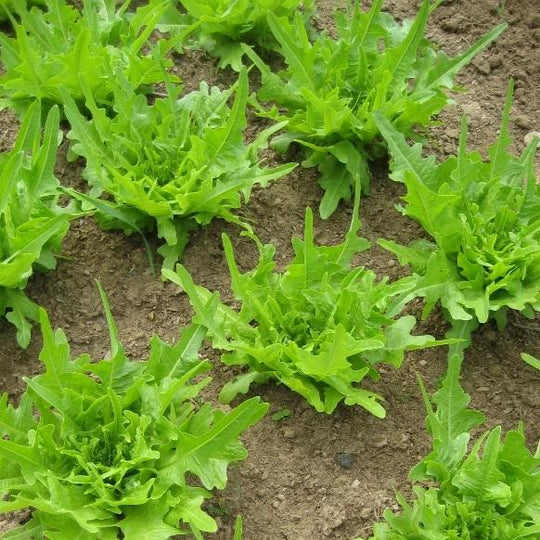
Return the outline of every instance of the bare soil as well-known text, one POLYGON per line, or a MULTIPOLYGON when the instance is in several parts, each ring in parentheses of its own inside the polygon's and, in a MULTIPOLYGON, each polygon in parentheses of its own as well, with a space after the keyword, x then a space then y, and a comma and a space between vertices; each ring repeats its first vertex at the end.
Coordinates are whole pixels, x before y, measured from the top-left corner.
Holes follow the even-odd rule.
MULTIPOLYGON (((331 416, 318 414, 287 388, 268 384, 255 389, 271 405, 271 413, 289 409, 290 417, 277 422, 269 415, 243 437, 250 454, 248 460, 230 469, 228 489, 216 495, 214 504, 221 509, 220 532, 210 537, 216 540, 231 539, 234 516, 244 515, 246 540, 346 540, 370 534, 372 523, 380 518, 384 507, 395 507, 395 490, 409 493, 408 471, 430 448, 424 425, 425 414, 415 376, 419 372, 432 390, 446 369, 444 348, 410 353, 399 372, 388 368, 374 388, 386 397, 387 418, 380 421, 359 408, 341 407, 331 416)), ((34 277, 28 287, 29 296, 47 309, 54 326, 64 328, 75 354, 87 352, 97 358, 107 354, 106 325, 94 280, 100 280, 109 296, 122 341, 133 358, 144 358, 152 333, 173 341, 192 314, 187 298, 173 286, 152 275, 141 238, 112 231, 102 231, 90 217, 74 223, 65 241, 63 256, 54 272, 34 277)), ((460 117, 465 113, 470 121, 471 144, 484 152, 497 132, 508 78, 517 80, 512 128, 516 152, 524 148, 524 138, 530 131, 540 131, 540 4, 538 0, 446 0, 429 22, 429 37, 451 54, 462 50, 493 26, 505 20, 510 25, 500 39, 462 72, 459 81, 468 91, 455 96, 456 104, 441 115, 442 124, 431 131, 431 149, 441 157, 456 150, 460 117)), ((530 322, 516 314, 503 332, 488 324, 475 334, 473 347, 468 351, 462 381, 472 396, 472 405, 486 414, 488 427, 499 424, 508 429, 523 421, 531 448, 540 437, 540 375, 520 360, 520 351, 540 355, 540 318, 530 322)), ((289 177, 255 193, 242 215, 251 217, 262 240, 276 243, 280 266, 291 260, 290 237, 301 235, 305 206, 317 207, 321 195, 314 172, 299 168, 289 177)), ((255 248, 230 225, 217 221, 193 235, 183 262, 198 282, 231 298, 220 236, 223 230, 232 235, 240 265, 247 270, 257 262, 255 248)), ((389 180, 385 163, 380 163, 374 173, 371 196, 362 201, 363 234, 372 242, 381 237, 406 242, 422 235, 420 228, 394 210, 403 188, 389 180)), ((16 344, 14 328, 0 321, 0 389, 15 398, 25 389, 22 377, 39 372, 40 337, 37 329, 29 348, 23 352, 16 344)), ((202 79, 226 86, 232 79, 229 72, 217 72, 214 62, 200 53, 192 52, 178 61, 178 70, 190 90, 202 79)), ((316 222, 317 241, 327 243, 340 242, 350 220, 351 207, 343 204, 330 220, 316 222)), ((396 277, 403 271, 390 254, 375 246, 359 260, 382 276, 396 277)), ((18 126, 13 115, 6 111, 0 112, 0 151, 10 147, 18 126)), ((214 382, 207 397, 213 400, 230 375, 209 347, 203 352, 215 362, 214 382)), ((71 185, 80 182, 81 167, 66 162, 65 153, 60 156, 57 174, 71 185)), ((387 0, 386 9, 399 18, 414 15, 417 0, 387 0)), ((420 324, 420 331, 442 337, 447 326, 439 313, 420 324)), ((345 3, 319 0, 319 26, 331 28, 331 10, 345 3)), ((6 516, 0 526, 6 529, 26 515, 6 516)))

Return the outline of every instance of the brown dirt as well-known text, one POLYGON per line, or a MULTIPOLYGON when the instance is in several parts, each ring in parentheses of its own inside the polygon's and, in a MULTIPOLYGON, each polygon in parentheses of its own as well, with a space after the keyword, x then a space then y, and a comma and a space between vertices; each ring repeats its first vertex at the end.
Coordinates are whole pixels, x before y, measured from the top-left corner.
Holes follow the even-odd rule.
MULTIPOLYGON (((376 390, 386 397, 387 418, 382 422, 358 408, 341 407, 331 416, 316 413, 301 398, 284 387, 266 385, 256 389, 271 406, 271 414, 288 408, 291 417, 278 422, 268 416, 243 437, 251 456, 242 464, 231 468, 228 488, 215 499, 225 513, 216 540, 232 539, 232 522, 237 513, 244 514, 246 540, 346 540, 367 534, 385 507, 394 505, 394 490, 408 492, 407 472, 424 455, 430 444, 424 428, 424 413, 415 376, 418 371, 432 390, 445 369, 445 352, 442 348, 410 353, 400 371, 387 369, 376 390), (352 467, 342 468, 338 459, 343 453, 352 455, 352 467)), ((97 358, 107 353, 105 322, 94 280, 99 279, 107 291, 124 345, 134 358, 143 358, 152 333, 172 341, 191 316, 188 300, 171 285, 152 275, 140 237, 101 231, 90 217, 74 224, 65 241, 64 256, 55 272, 34 277, 29 286, 29 295, 48 310, 53 324, 66 330, 75 355, 86 351, 97 358)), ((537 0, 506 0, 505 5, 497 0, 447 0, 431 18, 429 36, 451 53, 461 50, 494 25, 504 20, 511 24, 502 38, 462 73, 459 80, 469 91, 456 96, 457 104, 440 115, 445 124, 432 130, 431 148, 441 156, 455 150, 461 113, 467 113, 471 129, 471 143, 484 151, 498 129, 507 81, 512 76, 517 82, 512 128, 516 150, 522 150, 526 133, 540 130, 540 104, 537 97, 540 80, 540 7, 537 0)), ((540 439, 538 373, 520 361, 521 350, 540 355, 539 323, 512 316, 506 329, 500 333, 490 323, 476 333, 464 367, 463 382, 473 399, 472 405, 486 413, 488 426, 500 424, 509 429, 524 421, 530 444, 540 439)), ((316 206, 321 195, 312 172, 299 169, 285 179, 255 194, 243 214, 254 219, 262 240, 277 244, 279 265, 285 265, 291 256, 290 236, 301 235, 305 205, 316 206)), ((241 267, 250 268, 255 262, 255 249, 231 226, 218 221, 194 235, 183 261, 198 282, 231 298, 219 235, 225 230, 232 235, 241 267)), ((404 242, 422 234, 417 226, 399 215, 393 207, 402 192, 400 186, 389 181, 383 165, 376 171, 371 196, 362 203, 363 234, 372 241, 382 236, 404 242)), ((17 347, 13 327, 0 321, 0 389, 15 397, 25 388, 21 376, 39 372, 40 337, 36 331, 30 347, 24 352, 17 347)), ((217 74, 213 63, 193 52, 178 65, 188 88, 195 88, 203 78, 219 83, 230 82, 230 74, 217 74)), ((329 221, 316 223, 318 241, 332 243, 341 239, 350 219, 350 207, 343 205, 329 221)), ((362 256, 360 260, 378 273, 396 276, 400 271, 394 259, 381 249, 375 248, 362 256)), ((17 129, 13 115, 0 111, 0 151, 8 147, 17 129)), ((414 14, 416 0, 389 0, 385 7, 398 18, 414 14)), ((213 391, 220 388, 229 374, 210 350, 204 350, 215 363, 213 391)), ((60 159, 59 174, 69 183, 79 182, 80 169, 60 159)), ((446 326, 437 313, 421 326, 421 331, 441 336, 446 326)), ((320 3, 320 25, 330 25, 329 13, 337 2, 324 0, 320 3)), ((16 518, 5 517, 0 526, 8 527, 16 518)))

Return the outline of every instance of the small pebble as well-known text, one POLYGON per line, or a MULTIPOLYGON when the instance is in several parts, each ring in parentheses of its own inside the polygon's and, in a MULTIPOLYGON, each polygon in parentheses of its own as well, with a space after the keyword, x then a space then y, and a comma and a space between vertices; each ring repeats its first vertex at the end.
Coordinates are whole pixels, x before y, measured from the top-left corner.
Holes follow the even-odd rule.
POLYGON ((360 517, 365 520, 369 519, 373 517, 373 510, 370 508, 363 508, 360 512, 360 517))
POLYGON ((349 453, 338 453, 336 457, 336 460, 337 464, 344 468, 348 469, 352 468, 353 462, 353 456, 349 453))
POLYGON ((374 446, 377 448, 382 448, 388 444, 388 439, 385 437, 380 440, 374 443, 374 446))
POLYGON ((528 133, 527 133, 524 138, 524 142, 526 145, 530 144, 535 137, 539 139, 540 139, 540 131, 532 131, 528 133))
POLYGON ((353 489, 357 489, 360 485, 361 484, 359 480, 360 479, 356 479, 352 482, 351 486, 353 489))
POLYGON ((448 32, 456 33, 459 31, 462 24, 460 20, 457 18, 453 18, 443 22, 441 26, 443 30, 447 31, 448 32))
POLYGON ((285 500, 285 495, 281 493, 277 495, 277 499, 279 499, 281 501, 285 500))
POLYGON ((529 129, 531 128, 531 124, 530 120, 527 116, 521 115, 520 115, 515 118, 515 122, 518 127, 525 129, 529 129))
POLYGON ((295 438, 296 434, 295 430, 291 428, 286 428, 283 430, 283 434, 284 438, 288 439, 292 439, 295 438))
POLYGON ((481 59, 477 59, 479 60, 473 61, 473 64, 479 72, 485 75, 489 75, 491 71, 491 65, 489 61, 481 59))
POLYGON ((392 267, 395 266, 396 262, 394 259, 392 259, 388 260, 388 264, 387 262, 388 267, 392 267))
POLYGON ((490 388, 485 386, 480 386, 482 387, 478 387, 477 390, 479 392, 487 392, 491 389, 490 388))
POLYGON ((529 21, 529 27, 532 28, 540 28, 540 15, 534 15, 529 21))
POLYGON ((280 501, 274 501, 273 500, 272 505, 274 508, 278 508, 280 505, 280 501))

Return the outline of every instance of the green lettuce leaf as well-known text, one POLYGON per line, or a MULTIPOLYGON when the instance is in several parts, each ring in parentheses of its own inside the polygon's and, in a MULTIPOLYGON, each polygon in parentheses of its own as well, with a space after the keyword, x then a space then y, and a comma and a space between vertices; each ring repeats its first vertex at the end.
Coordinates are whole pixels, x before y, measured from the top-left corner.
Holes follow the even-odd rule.
POLYGON ((25 295, 24 290, 29 279, 36 270, 45 271, 54 269, 56 265, 56 254, 68 229, 70 220, 75 215, 72 208, 59 206, 60 193, 58 181, 54 174, 57 149, 62 139, 62 134, 59 129, 59 111, 57 107, 52 108, 47 116, 42 137, 41 130, 41 106, 36 102, 29 109, 23 120, 18 137, 11 151, 0 155, 0 316, 4 316, 17 327, 17 341, 23 348, 28 345, 31 335, 31 320, 38 320, 38 306, 25 295))
POLYGON ((306 159, 303 166, 318 167, 321 174, 319 182, 325 193, 320 206, 321 217, 326 218, 333 213, 341 199, 349 200, 360 178, 363 193, 369 193, 368 162, 386 154, 387 148, 373 114, 378 112, 398 131, 407 137, 420 138, 415 128, 429 125, 433 116, 441 111, 450 100, 444 90, 452 88, 455 75, 477 54, 488 46, 505 29, 505 25, 497 26, 458 56, 451 58, 434 47, 424 36, 428 15, 437 7, 428 0, 423 0, 415 18, 399 23, 382 10, 383 0, 373 0, 369 12, 363 12, 358 1, 348 3, 347 13, 335 13, 336 38, 323 33, 311 37, 300 14, 292 21, 269 13, 268 22, 286 63, 286 68, 276 74, 251 47, 244 46, 244 50, 261 74, 262 86, 258 93, 259 100, 275 104, 270 109, 261 107, 260 115, 285 124, 286 133, 273 142, 283 152, 294 141, 305 147, 306 159))
POLYGON ((217 217, 249 227, 231 212, 249 199, 252 188, 258 184, 263 186, 291 171, 296 165, 291 163, 272 168, 262 168, 257 158, 258 151, 267 145, 267 140, 276 127, 263 132, 250 144, 244 144, 243 130, 246 126, 246 104, 248 97, 247 71, 242 70, 237 84, 234 102, 229 109, 228 102, 234 90, 221 91, 201 83, 200 89, 178 99, 180 88, 169 86, 167 97, 157 99, 150 105, 144 96, 136 95, 134 86, 119 74, 113 86, 116 114, 111 118, 96 104, 90 91, 86 95, 86 104, 92 115, 92 120, 85 119, 67 90, 62 89, 66 114, 72 128, 68 136, 72 141, 71 153, 87 159, 83 174, 92 187, 90 195, 96 200, 95 207, 100 211, 102 224, 106 227, 120 228, 127 232, 156 229, 165 244, 158 250, 164 256, 164 267, 172 268, 182 254, 191 231, 217 217), (98 198, 103 192, 112 196, 112 212, 98 198))
MULTIPOLYGON (((218 294, 196 285, 185 268, 178 264, 177 271, 163 270, 163 276, 180 285, 188 295, 195 312, 194 322, 206 328, 214 347, 223 351, 222 361, 228 365, 246 366, 250 370, 225 385, 220 395, 221 400, 229 403, 237 394, 247 392, 251 384, 275 379, 301 395, 319 412, 331 413, 342 400, 347 405, 359 405, 378 417, 384 417, 385 411, 380 402, 381 396, 358 385, 367 376, 378 380, 377 364, 389 364, 399 368, 407 350, 444 344, 428 335, 414 336, 410 333, 416 322, 413 316, 396 317, 391 314, 416 285, 415 278, 405 278, 389 285, 386 280, 377 281, 374 273, 362 267, 352 268, 353 255, 370 247, 369 243, 358 236, 359 222, 356 216, 344 242, 335 246, 319 246, 314 243, 312 212, 306 209, 304 240, 293 239, 295 257, 283 272, 275 272, 274 245, 262 245, 255 236, 260 255, 259 264, 252 270, 243 274, 238 270, 229 237, 223 236, 225 252, 231 276, 233 293, 240 304, 239 312, 220 302, 218 294)), ((358 198, 354 216, 358 210, 358 198)))
POLYGON ((423 158, 420 145, 409 146, 401 133, 382 115, 376 116, 378 126, 386 139, 391 153, 391 178, 405 184, 407 191, 404 213, 419 222, 433 240, 412 242, 407 248, 386 240, 379 241, 380 245, 396 254, 402 264, 410 264, 420 279, 417 294, 425 298, 425 317, 439 301, 453 322, 474 319, 482 323, 493 317, 502 325, 507 309, 522 311, 527 316, 540 309, 540 186, 534 178, 534 154, 538 141, 534 139, 518 158, 508 152, 511 142, 508 127, 514 85, 510 85, 499 136, 489 150, 489 159, 484 162, 479 153, 467 150, 467 122, 463 119, 459 153, 438 164, 433 157, 423 158))
POLYGON ((125 2, 117 9, 115 0, 83 0, 81 9, 76 9, 64 0, 43 0, 47 10, 29 9, 24 0, 11 0, 12 10, 17 19, 13 18, 14 37, 0 32, 0 58, 5 71, 0 75, 0 106, 9 106, 22 114, 35 99, 41 101, 44 107, 63 103, 59 89, 62 84, 79 105, 84 105, 84 86, 88 87, 97 103, 111 107, 112 90, 110 80, 112 73, 119 72, 131 82, 135 90, 143 91, 151 84, 173 78, 163 70, 172 63, 162 57, 173 44, 167 46, 163 38, 152 44, 147 40, 160 18, 170 4, 168 0, 151 0, 134 13, 127 12, 131 0, 125 2))
POLYGON ((169 29, 177 27, 176 33, 187 27, 192 26, 190 47, 204 48, 213 56, 219 58, 219 68, 230 66, 236 71, 240 71, 242 67, 242 60, 245 53, 241 44, 257 45, 264 49, 276 49, 278 45, 269 28, 268 17, 271 14, 278 17, 292 18, 296 12, 301 10, 306 21, 310 16, 314 5, 314 0, 236 0, 232 3, 228 0, 179 0, 187 14, 168 13, 165 20, 169 29))
POLYGON ((211 369, 211 363, 198 359, 198 351, 207 332, 199 325, 184 330, 178 343, 169 345, 154 336, 148 361, 136 362, 128 359, 120 342, 108 303, 100 287, 110 334, 110 358, 94 362, 86 354, 71 360, 69 346, 63 331, 53 332, 44 309, 39 313, 44 342, 40 357, 44 365, 44 373, 25 380, 27 388, 17 407, 9 404, 6 394, 0 400, 0 484, 2 497, 0 512, 32 508, 32 517, 29 522, 7 533, 6 538, 38 538, 63 539, 67 536, 92 540, 112 540, 119 537, 164 539, 190 533, 201 539, 201 532, 216 532, 217 522, 201 507, 214 488, 224 489, 228 464, 245 458, 248 454, 238 439, 241 433, 264 416, 268 407, 257 398, 251 398, 232 410, 216 410, 199 399, 199 393, 211 380, 200 376, 211 369), (197 475, 204 487, 193 480, 197 475))
MULTIPOLYGON (((471 449, 467 449, 471 430, 483 423, 484 415, 467 407, 470 399, 458 383, 464 345, 451 345, 448 371, 439 390, 430 399, 421 381, 421 388, 427 408, 427 424, 433 443, 433 450, 410 473, 411 479, 417 482, 430 482, 430 487, 418 484, 413 487, 414 498, 410 504, 402 495, 397 496, 402 511, 398 515, 387 509, 384 513, 385 522, 376 524, 371 540, 420 540, 537 539, 540 534, 540 447, 534 456, 526 446, 522 427, 508 432, 503 438, 500 426, 481 434, 471 449)), ((472 322, 465 322, 455 331, 465 336, 470 333, 472 322)))

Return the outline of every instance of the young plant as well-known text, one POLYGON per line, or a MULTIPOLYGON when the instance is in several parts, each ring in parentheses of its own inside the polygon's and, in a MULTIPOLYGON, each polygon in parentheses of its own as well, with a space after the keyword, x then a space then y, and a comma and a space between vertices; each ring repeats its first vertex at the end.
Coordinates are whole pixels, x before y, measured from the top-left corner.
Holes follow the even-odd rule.
POLYGON ((26 0, 12 0, 13 10, 20 22, 13 18, 15 37, 10 37, 4 33, 0 33, 0 58, 5 71, 0 77, 0 105, 12 107, 20 113, 25 111, 33 101, 40 100, 46 108, 56 104, 63 104, 59 89, 63 85, 80 106, 84 101, 83 84, 88 87, 97 103, 111 107, 111 79, 119 72, 130 81, 135 91, 143 91, 147 85, 161 82, 168 76, 163 67, 172 64, 162 58, 169 46, 162 39, 150 46, 148 39, 160 17, 170 3, 166 0, 151 0, 134 14, 126 12, 132 0, 128 0, 117 9, 115 0, 84 0, 80 11, 62 0, 45 0, 47 11, 26 8, 26 0), (147 53, 142 52, 144 47, 149 48, 147 53))
POLYGON ((54 174, 57 149, 62 137, 59 127, 59 112, 56 106, 49 111, 42 138, 41 133, 41 107, 35 102, 28 110, 23 120, 18 137, 11 151, 0 155, 0 317, 4 316, 17 327, 17 340, 20 346, 26 347, 30 341, 31 327, 29 320, 38 320, 38 306, 25 295, 24 288, 35 270, 44 271, 54 269, 56 265, 55 253, 60 249, 61 243, 68 229, 70 220, 74 215, 71 209, 59 206, 59 183, 54 174))
POLYGON ((481 434, 470 451, 467 452, 471 429, 483 424, 484 417, 481 413, 467 408, 470 398, 458 384, 462 354, 450 354, 449 367, 442 386, 430 400, 421 381, 421 388, 427 411, 427 426, 433 441, 433 451, 411 470, 410 477, 415 482, 430 482, 431 488, 416 484, 413 488, 414 500, 409 504, 403 496, 397 496, 403 511, 397 515, 389 510, 384 511, 385 522, 375 525, 372 540, 439 540, 516 539, 533 540, 540 537, 540 508, 538 500, 540 491, 540 444, 534 456, 526 447, 522 427, 508 432, 503 440, 500 426, 481 434))
POLYGON ((238 0, 234 2, 227 0, 180 0, 188 15, 188 22, 195 25, 197 29, 194 34, 197 44, 209 51, 211 55, 220 58, 219 68, 230 66, 237 71, 241 70, 243 53, 241 43, 260 46, 266 49, 273 48, 277 45, 268 26, 268 15, 290 19, 297 10, 304 9, 304 15, 309 14, 313 6, 313 0, 238 0))
POLYGON ((256 152, 266 146, 268 137, 279 127, 264 131, 249 146, 243 143, 243 131, 246 125, 245 113, 248 90, 247 74, 244 69, 238 80, 235 99, 231 109, 227 104, 233 89, 224 92, 201 83, 200 89, 177 100, 179 89, 169 86, 167 98, 156 99, 151 105, 144 96, 136 95, 132 84, 120 76, 113 87, 115 116, 111 119, 93 102, 92 93, 88 91, 86 104, 92 115, 92 121, 85 120, 68 93, 64 92, 66 115, 71 124, 72 153, 86 158, 85 177, 91 185, 94 198, 105 192, 113 197, 113 204, 95 200, 99 208, 109 207, 107 226, 123 228, 126 232, 157 227, 157 233, 166 243, 158 250, 164 257, 164 266, 171 269, 178 260, 188 240, 190 231, 199 225, 207 225, 215 216, 241 224, 231 211, 247 201, 254 184, 263 185, 290 172, 296 164, 287 164, 271 169, 260 168, 256 152))
POLYGON ((429 335, 415 336, 409 334, 416 322, 413 316, 395 317, 394 307, 402 296, 415 288, 415 278, 405 278, 389 285, 386 280, 377 281, 374 273, 362 267, 352 268, 351 263, 353 256, 369 247, 368 241, 356 236, 360 225, 356 213, 344 243, 334 246, 318 246, 313 243, 313 215, 308 207, 306 211, 304 239, 293 239, 294 259, 283 273, 274 271, 274 245, 262 245, 255 237, 261 257, 256 268, 242 275, 238 270, 229 238, 224 234, 223 241, 235 297, 242 304, 238 312, 220 302, 219 295, 194 284, 187 270, 179 264, 176 273, 166 270, 164 276, 182 287, 188 295, 196 314, 194 321, 207 329, 214 347, 225 352, 221 360, 228 365, 246 366, 249 370, 225 385, 219 398, 228 403, 238 394, 246 392, 251 384, 275 380, 301 395, 319 412, 331 413, 342 400, 348 405, 360 405, 376 416, 383 418, 386 412, 379 402, 383 397, 357 386, 366 376, 379 379, 377 364, 401 365, 405 351, 442 344, 429 335))
POLYGON ((477 320, 482 324, 492 317, 502 326, 507 309, 518 310, 529 316, 540 309, 540 187, 534 176, 534 151, 539 141, 532 141, 519 158, 509 154, 510 139, 508 125, 512 99, 512 84, 508 92, 500 133, 489 152, 489 160, 484 162, 479 153, 467 150, 467 122, 463 119, 458 154, 437 165, 434 157, 423 158, 420 145, 409 146, 401 133, 381 116, 377 116, 377 123, 389 146, 392 158, 390 177, 405 184, 407 191, 403 212, 420 223, 433 240, 416 240, 406 247, 382 239, 379 243, 397 255, 402 264, 409 264, 419 276, 417 295, 425 297, 424 315, 428 314, 438 301, 446 311, 451 321, 477 320))
POLYGON ((151 339, 149 359, 144 362, 131 362, 124 353, 105 297, 102 292, 111 342, 110 358, 95 362, 85 354, 71 361, 68 342, 62 331, 53 332, 45 312, 40 313, 44 345, 40 356, 45 368, 44 374, 25 379, 27 387, 17 407, 12 406, 4 393, 0 401, 0 472, 2 497, 0 512, 32 508, 32 517, 27 523, 3 535, 4 539, 27 538, 110 540, 119 538, 164 540, 176 535, 192 534, 202 540, 202 532, 216 532, 216 522, 200 507, 214 488, 223 489, 226 485, 228 464, 245 458, 247 454, 238 436, 265 415, 268 406, 255 397, 227 412, 215 409, 200 399, 199 393, 210 381, 209 377, 192 380, 211 369, 211 362, 198 360, 198 351, 205 334, 201 327, 194 326, 184 330, 178 344, 168 345, 155 336, 151 339))
POLYGON ((293 23, 270 14, 268 19, 270 27, 281 48, 287 67, 276 75, 250 47, 243 47, 262 75, 262 86, 258 94, 259 99, 276 103, 270 110, 263 110, 260 114, 280 122, 285 121, 287 133, 275 140, 276 147, 284 152, 292 142, 299 142, 306 150, 306 159, 302 165, 309 167, 317 166, 321 174, 319 182, 325 192, 320 207, 321 217, 326 218, 333 213, 341 199, 349 200, 356 184, 360 180, 364 194, 369 190, 368 162, 386 153, 386 147, 374 119, 374 112, 379 111, 398 130, 408 137, 418 137, 413 128, 429 125, 432 117, 443 109, 450 100, 443 90, 452 88, 455 74, 504 30, 505 24, 494 28, 462 54, 452 58, 434 48, 423 36, 429 14, 440 2, 431 5, 429 0, 424 0, 414 21, 397 22, 389 15, 381 11, 383 0, 374 0, 368 13, 361 12, 358 1, 344 13, 336 12, 337 39, 323 33, 312 42, 308 36, 302 17, 298 14, 293 23))

